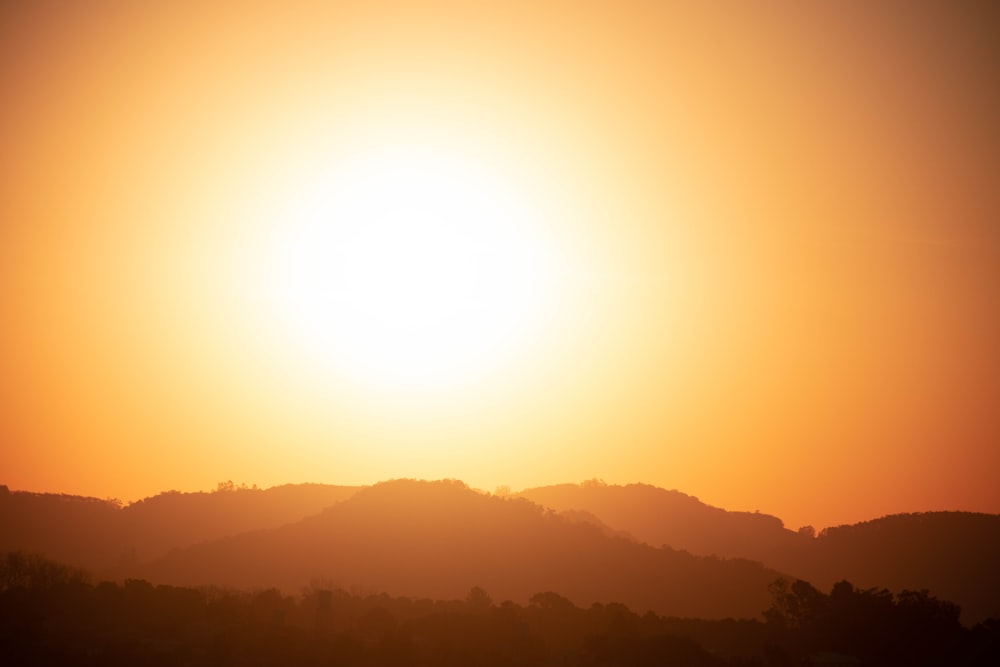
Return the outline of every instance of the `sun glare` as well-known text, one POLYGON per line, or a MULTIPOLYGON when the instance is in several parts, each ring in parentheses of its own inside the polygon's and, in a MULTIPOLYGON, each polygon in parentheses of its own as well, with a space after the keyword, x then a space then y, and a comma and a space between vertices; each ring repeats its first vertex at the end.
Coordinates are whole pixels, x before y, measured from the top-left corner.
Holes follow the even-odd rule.
POLYGON ((464 155, 432 147, 395 148, 371 152, 319 173, 296 194, 282 216, 282 233, 270 282, 277 313, 294 342, 307 355, 364 384, 387 390, 437 389, 455 384, 502 363, 540 323, 552 291, 554 254, 544 247, 537 208, 498 174, 464 155))

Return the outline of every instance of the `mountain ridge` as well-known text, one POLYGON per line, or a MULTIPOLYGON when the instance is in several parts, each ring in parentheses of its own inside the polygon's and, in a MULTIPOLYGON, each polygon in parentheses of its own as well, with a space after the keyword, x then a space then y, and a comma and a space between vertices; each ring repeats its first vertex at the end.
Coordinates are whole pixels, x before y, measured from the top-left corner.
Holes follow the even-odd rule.
POLYGON ((964 622, 974 623, 989 617, 1000 617, 1000 575, 993 564, 1000 562, 1000 515, 951 511, 893 514, 859 523, 828 527, 818 533, 808 530, 790 531, 775 517, 756 513, 732 512, 709 506, 683 493, 640 484, 620 486, 590 482, 528 489, 520 494, 557 510, 571 509, 589 512, 602 522, 649 544, 669 544, 698 554, 755 560, 825 589, 845 579, 863 588, 889 588, 895 590, 924 590, 962 605, 964 622))
POLYGON ((368 587, 395 595, 443 599, 460 597, 473 586, 482 587, 498 598, 524 602, 540 591, 552 590, 585 607, 597 602, 620 602, 638 610, 700 618, 756 617, 768 603, 767 585, 782 574, 751 561, 711 559, 607 535, 596 525, 572 521, 527 500, 479 493, 456 481, 393 480, 365 488, 343 502, 293 524, 201 544, 171 554, 138 571, 144 577, 176 585, 212 583, 240 587, 277 587, 283 590, 300 590, 312 579, 332 580, 338 587, 368 587))
MULTIPOLYGON (((1000 516, 976 513, 942 512, 898 514, 812 532, 787 530, 776 516, 714 508, 689 495, 644 484, 617 486, 594 481, 488 494, 453 480, 442 482, 463 490, 462 503, 493 497, 524 501, 584 531, 588 525, 601 536, 705 558, 749 560, 789 577, 804 579, 825 590, 843 578, 862 588, 923 589, 962 605, 965 623, 1000 616, 1000 582, 991 564, 1000 561, 1000 516)), ((316 484, 279 486, 268 489, 245 488, 225 483, 212 493, 165 492, 122 507, 112 501, 85 497, 0 490, 0 550, 38 552, 107 577, 137 577, 173 551, 182 551, 252 532, 274 530, 327 514, 335 507, 379 486, 345 487, 316 484)), ((359 541, 383 545, 389 537, 354 526, 359 541)), ((413 525, 396 522, 382 528, 400 537, 412 532, 413 525)), ((380 484, 419 485, 419 480, 393 480, 380 484)), ((460 533, 440 536, 460 546, 460 533)), ((375 579, 351 582, 361 586, 379 586, 375 579)), ((316 573, 337 574, 314 561, 316 573)), ((469 556, 489 561, 489 553, 469 556)), ((399 542, 394 549, 411 548, 399 542)), ((614 593, 610 586, 602 594, 614 593)))

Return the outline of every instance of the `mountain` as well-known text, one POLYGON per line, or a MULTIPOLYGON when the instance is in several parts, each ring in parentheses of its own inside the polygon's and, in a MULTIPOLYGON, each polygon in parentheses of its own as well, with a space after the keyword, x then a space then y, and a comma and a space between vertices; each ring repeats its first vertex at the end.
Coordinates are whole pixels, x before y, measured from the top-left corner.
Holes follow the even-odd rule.
POLYGON ((891 515, 862 523, 825 529, 804 550, 782 553, 770 563, 809 581, 823 589, 842 579, 847 579, 860 588, 884 587, 894 591, 926 589, 935 596, 961 605, 963 622, 970 625, 988 618, 1000 618, 1000 515, 963 512, 929 512, 923 513, 891 515))
POLYGON ((21 551, 38 553, 67 564, 92 570, 111 566, 118 562, 122 553, 121 545, 116 538, 121 509, 114 503, 94 498, 67 495, 4 491, 5 487, 0 487, 0 551, 21 551))
POLYGON ((264 489, 239 488, 223 483, 215 493, 167 492, 121 507, 117 502, 71 495, 0 491, 0 551, 17 550, 42 553, 48 557, 99 573, 161 556, 172 549, 251 530, 281 526, 315 513, 352 495, 358 487, 311 484, 287 485, 264 489))
POLYGON ((1000 516, 958 512, 939 512, 894 515, 853 525, 828 528, 815 537, 810 531, 795 532, 785 529, 778 518, 763 514, 725 511, 702 503, 695 497, 642 484, 618 486, 589 482, 527 489, 518 495, 555 510, 585 512, 611 528, 625 531, 635 539, 653 545, 664 544, 696 554, 752 559, 825 589, 844 579, 861 588, 888 588, 893 591, 922 590, 962 605, 964 623, 972 624, 989 617, 1000 617, 1000 528, 1000 516))
POLYGON ((535 593, 551 591, 585 607, 597 602, 620 602, 640 612, 650 610, 667 615, 708 618, 757 617, 770 603, 767 587, 781 574, 750 561, 707 558, 606 535, 599 526, 562 517, 524 499, 494 496, 473 491, 460 482, 399 480, 370 486, 315 516, 278 528, 256 531, 196 545, 167 555, 141 571, 151 581, 182 585, 212 584, 245 588, 278 587, 296 593, 317 579, 346 589, 385 591, 391 595, 443 599, 463 598, 474 585, 483 588, 496 599, 525 602, 535 593))
POLYGON ((581 484, 564 484, 526 489, 517 495, 557 511, 581 511, 589 513, 608 526, 628 533, 638 540, 654 546, 663 545, 701 555, 714 555, 725 558, 747 558, 764 562, 771 560, 776 552, 795 548, 808 543, 807 536, 786 529, 779 518, 766 514, 728 511, 705 504, 696 498, 677 491, 641 484, 618 486, 592 481, 581 484))
MULTIPOLYGON (((803 579, 824 590, 845 578, 861 589, 922 590, 960 605, 966 625, 1000 614, 1000 516, 957 512, 900 514, 814 533, 788 531, 775 516, 714 508, 691 496, 646 485, 613 486, 595 482, 528 489, 510 498, 484 496, 459 485, 445 486, 400 481, 374 487, 287 485, 264 490, 223 485, 212 493, 164 493, 123 507, 112 501, 66 495, 11 492, 0 485, 0 551, 36 552, 105 577, 168 576, 175 582, 285 587, 297 593, 312 577, 399 594, 408 577, 425 578, 427 586, 406 589, 408 595, 464 596, 470 586, 493 584, 493 596, 518 600, 547 589, 568 596, 579 603, 632 600, 637 607, 663 611, 696 608, 663 604, 665 586, 699 599, 711 590, 723 597, 741 589, 735 574, 717 589, 690 587, 674 573, 690 571, 710 579, 712 564, 745 574, 753 569, 724 559, 758 560, 766 571, 803 579), (396 555, 410 552, 420 555, 420 567, 396 555), (640 574, 659 584, 641 592, 640 574), (299 551, 282 556, 276 552, 286 543, 299 551), (447 492, 454 496, 435 505, 432 499, 447 492), (193 555, 203 552, 207 561, 199 565, 193 555), (435 558, 452 569, 438 572, 435 558)), ((739 612, 754 615, 767 606, 767 598, 751 603, 749 594, 739 612)), ((720 610, 712 605, 697 608, 710 615, 720 610)))

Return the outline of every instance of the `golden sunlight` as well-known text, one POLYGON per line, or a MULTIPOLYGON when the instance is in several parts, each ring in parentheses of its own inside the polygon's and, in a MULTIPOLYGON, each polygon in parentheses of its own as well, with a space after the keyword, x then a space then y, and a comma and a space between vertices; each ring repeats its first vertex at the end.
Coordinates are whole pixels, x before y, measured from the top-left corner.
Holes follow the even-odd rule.
POLYGON ((539 208, 508 179, 468 155, 439 146, 414 144, 373 148, 317 172, 300 187, 280 213, 280 232, 265 279, 272 309, 294 346, 312 359, 355 381, 382 391, 434 390, 459 382, 504 362, 540 325, 552 296, 557 264, 555 255, 540 236, 539 208))
POLYGON ((192 491, 229 479, 268 486, 303 481, 358 485, 394 478, 457 479, 478 488, 528 488, 590 478, 676 489, 732 509, 759 509, 794 526, 834 526, 891 513, 945 510, 1000 512, 995 470, 1000 469, 1000 229, 1000 160, 998 3, 772 3, 592 2, 347 1, 210 3, 32 0, 0 5, 0 487, 139 499, 169 488, 192 491))

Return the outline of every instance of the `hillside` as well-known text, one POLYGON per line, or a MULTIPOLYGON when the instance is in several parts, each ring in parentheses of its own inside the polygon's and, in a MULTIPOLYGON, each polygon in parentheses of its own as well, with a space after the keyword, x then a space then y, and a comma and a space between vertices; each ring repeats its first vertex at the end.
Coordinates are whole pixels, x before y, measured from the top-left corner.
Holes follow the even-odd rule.
POLYGON ((346 589, 384 591, 392 595, 446 599, 463 597, 472 586, 484 587, 495 599, 524 602, 538 592, 553 591, 584 607, 596 602, 620 602, 640 612, 650 610, 667 615, 709 618, 758 616, 769 604, 768 585, 781 574, 749 561, 704 558, 606 535, 598 526, 561 517, 525 499, 503 498, 475 492, 458 482, 423 482, 400 480, 371 486, 316 516, 280 528, 258 531, 202 544, 166 556, 142 571, 150 580, 181 585, 213 584, 240 587, 277 587, 297 592, 318 579, 346 589))
POLYGON ((80 496, 18 492, 0 492, 0 550, 18 550, 42 553, 49 557, 96 572, 102 572, 158 557, 173 549, 250 530, 275 527, 301 519, 352 495, 358 487, 300 484, 261 489, 238 488, 223 484, 215 493, 193 493, 167 492, 121 507, 115 502, 80 496))
MULTIPOLYGON (((399 481, 370 487, 287 485, 264 490, 223 486, 211 493, 168 492, 122 507, 113 502, 76 496, 0 491, 0 551, 32 551, 90 571, 100 577, 146 577, 179 583, 278 586, 297 592, 316 576, 343 586, 417 596, 461 597, 472 586, 492 587, 494 597, 520 600, 545 589, 565 594, 582 606, 592 601, 631 601, 631 607, 674 613, 675 609, 699 609, 710 616, 719 610, 699 600, 740 590, 739 578, 756 569, 727 559, 744 559, 761 563, 767 570, 805 579, 823 590, 844 579, 863 589, 922 590, 960 605, 966 625, 1000 615, 1000 516, 953 512, 896 515, 821 531, 819 535, 786 530, 777 517, 710 507, 692 496, 645 485, 612 486, 591 482, 529 489, 511 498, 491 497, 454 484, 399 481), (664 602, 667 588, 689 606, 676 608, 664 602), (724 572, 717 588, 710 587, 714 566, 724 572), (691 573, 706 580, 691 584, 677 572, 691 573)), ((757 614, 767 599, 747 595, 738 613, 757 614)))
POLYGON ((894 590, 928 590, 932 595, 958 603, 962 608, 962 621, 969 625, 988 618, 1000 618, 1000 516, 965 512, 929 512, 894 515, 856 524, 825 529, 804 551, 787 552, 770 562, 774 567, 782 567, 824 589, 840 579, 847 579, 861 588, 884 587, 894 590))
POLYGON ((1000 516, 957 512, 937 512, 895 515, 853 525, 828 528, 816 535, 786 530, 778 518, 762 514, 726 511, 702 503, 692 496, 645 485, 616 486, 590 482, 527 489, 518 495, 559 511, 585 511, 613 529, 623 530, 638 540, 651 545, 665 544, 697 554, 750 559, 806 580, 824 589, 845 578, 861 588, 888 588, 892 590, 922 590, 962 605, 964 622, 971 624, 989 617, 1000 617, 1000 576, 995 565, 1000 561, 1000 516))
POLYGON ((665 545, 700 555, 714 555, 725 558, 746 558, 762 561, 770 560, 776 551, 790 549, 809 542, 804 535, 785 529, 780 518, 765 514, 729 511, 708 505, 687 494, 643 484, 633 484, 625 486, 608 485, 598 482, 587 482, 582 484, 564 484, 526 489, 517 495, 557 511, 575 510, 588 512, 612 528, 624 531, 641 541, 654 546, 665 545))

